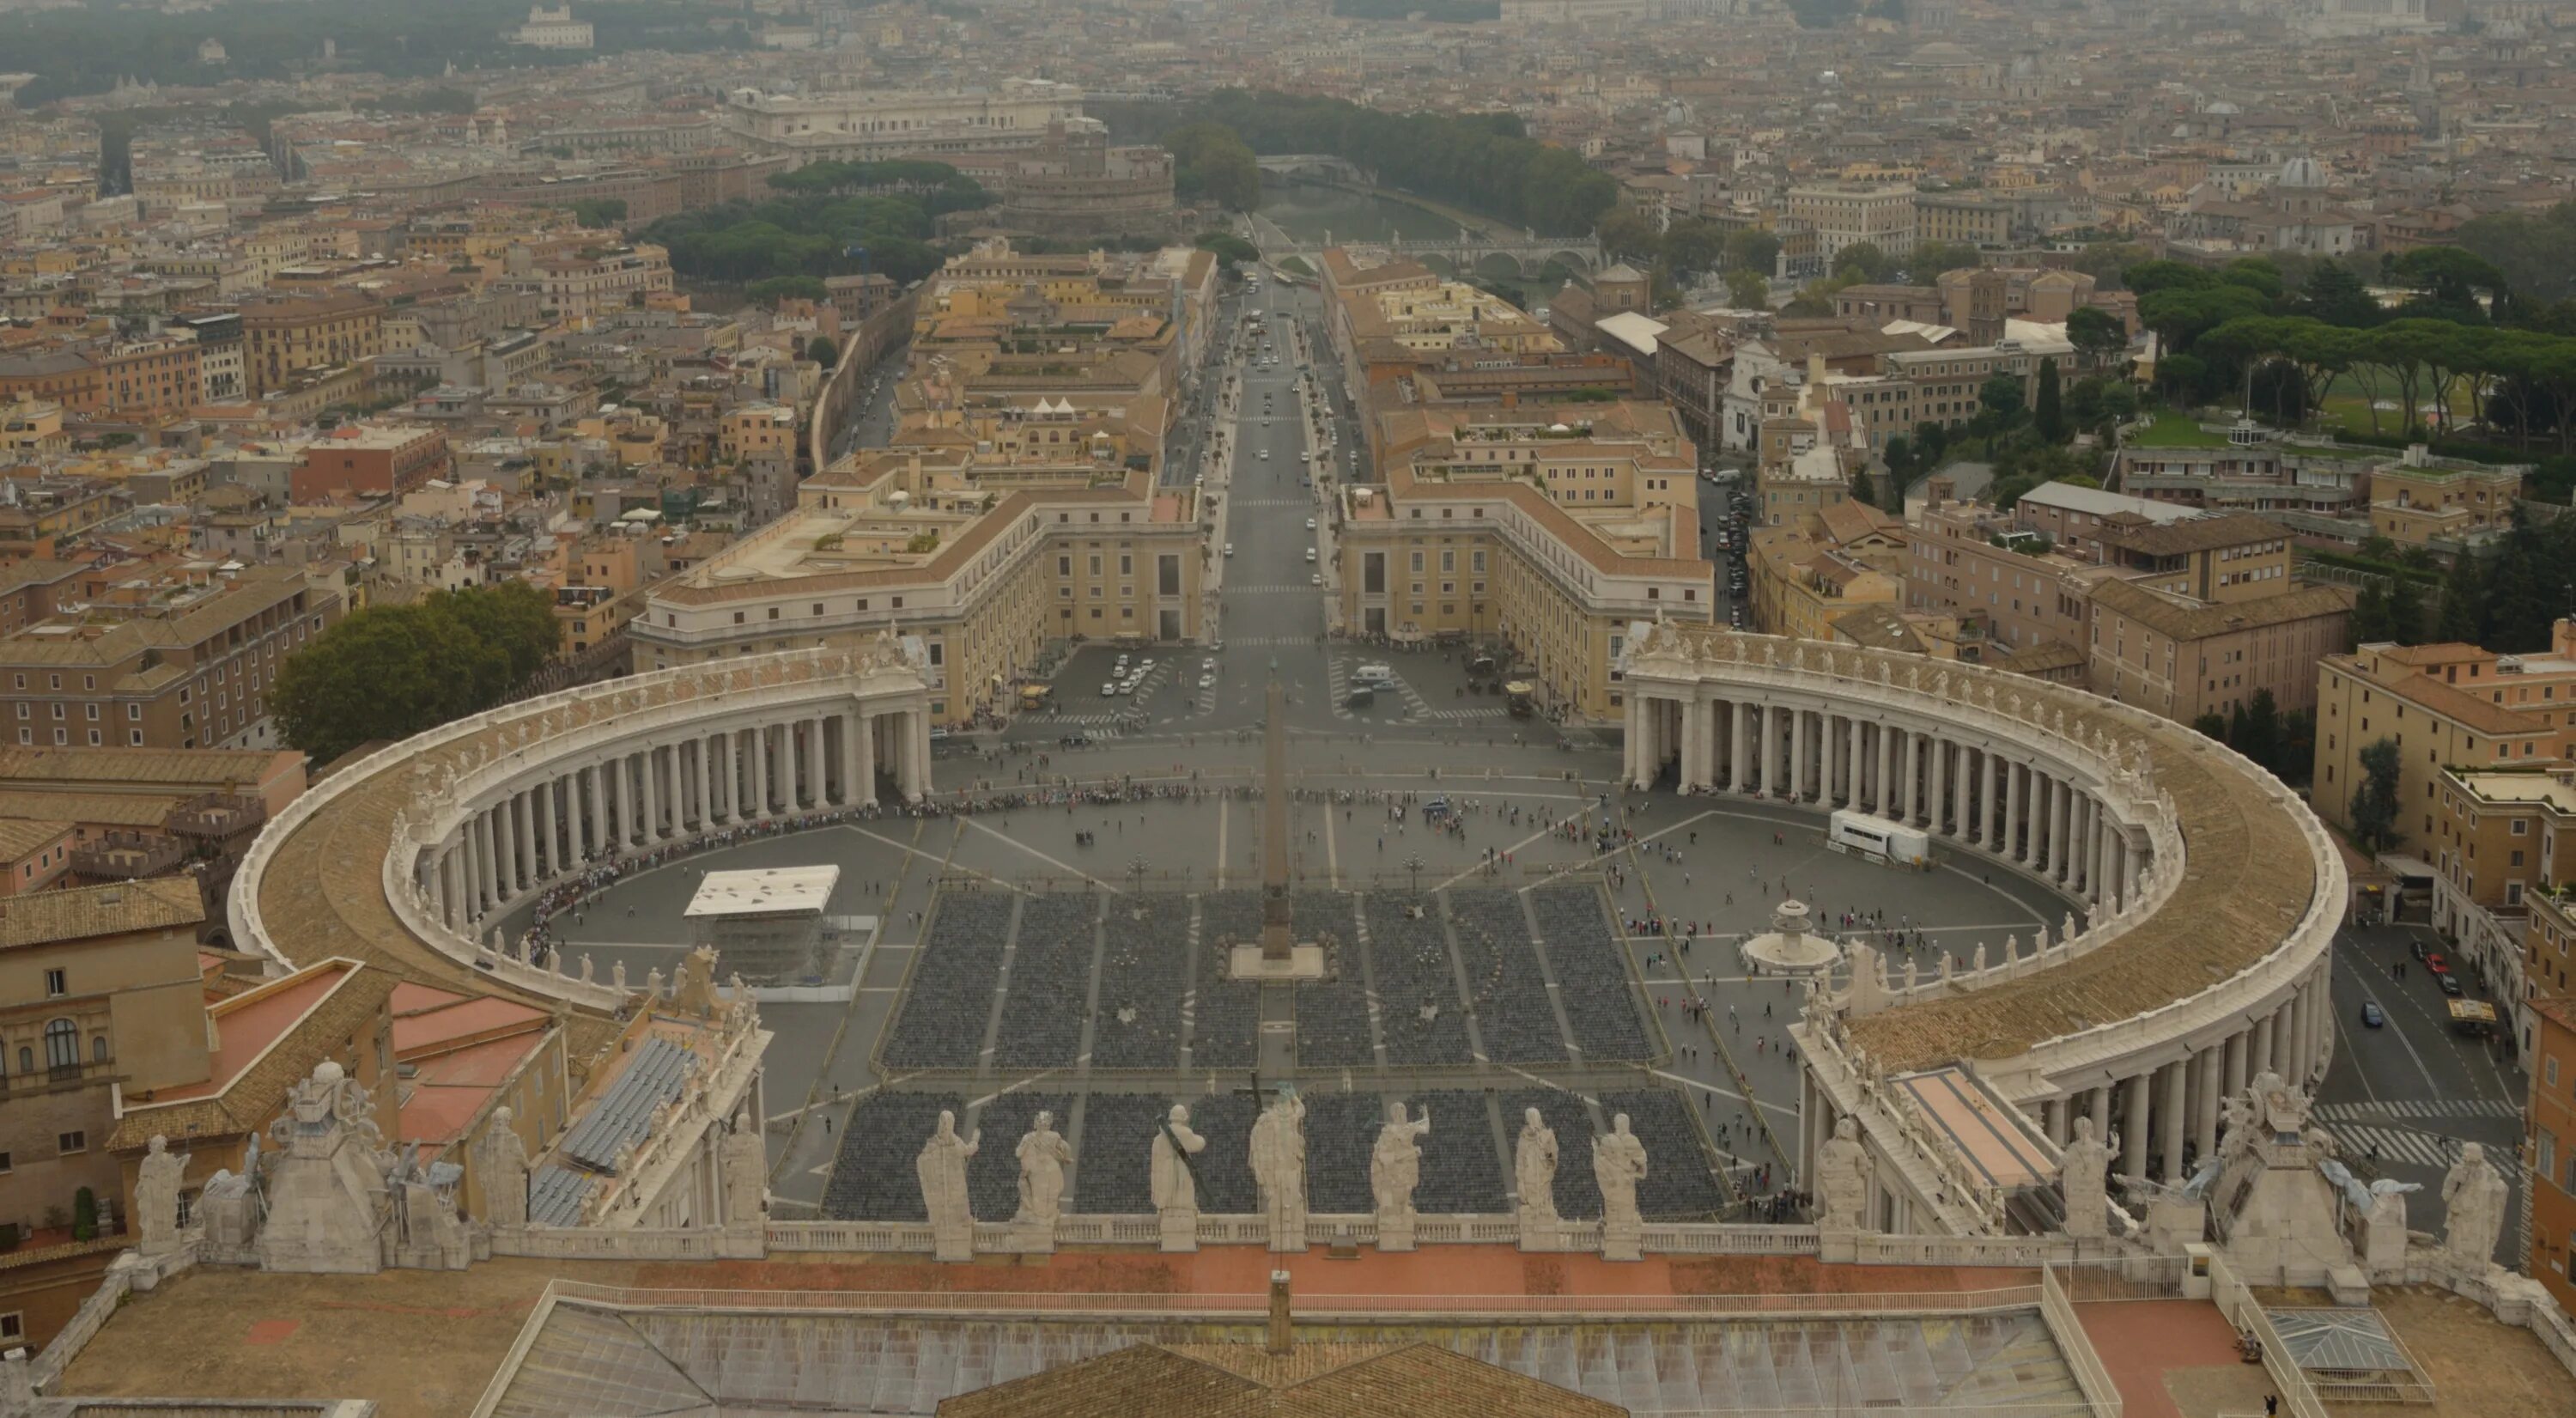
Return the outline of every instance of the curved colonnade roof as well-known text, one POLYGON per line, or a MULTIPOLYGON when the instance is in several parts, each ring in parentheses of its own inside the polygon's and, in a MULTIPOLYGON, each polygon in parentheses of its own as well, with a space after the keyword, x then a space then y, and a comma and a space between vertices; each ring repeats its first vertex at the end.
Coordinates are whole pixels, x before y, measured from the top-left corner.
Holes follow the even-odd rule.
MULTIPOLYGON (((1967 1060, 2013 1059, 2046 1040, 2145 1014, 2200 992, 2257 963, 2280 946, 2311 904, 2323 872, 2333 870, 2299 822, 2306 810, 2279 781, 2187 727, 2125 708, 2091 693, 2016 676, 1907 655, 1839 646, 1819 649, 1837 667, 1922 667, 1936 665, 1958 682, 1943 713, 1970 732, 1983 730, 2044 741, 2058 732, 1964 697, 1988 683, 2020 699, 2023 713, 2065 711, 2065 734, 2144 748, 2151 787, 2169 797, 2185 845, 2183 877, 2164 905, 2099 949, 2030 974, 1979 989, 1899 1005, 1848 1022, 1849 1039, 1881 1070, 1903 1072, 1967 1060)), ((1641 649, 1630 681, 1755 663, 1756 647, 1802 644, 1700 628, 1665 626, 1681 653, 1658 663, 1641 649)), ((1884 693, 1894 685, 1846 681, 1848 687, 1884 693)), ((2098 750, 2067 743, 2063 749, 2097 759, 2098 750)))
MULTIPOLYGON (((359 761, 313 787, 317 806, 299 820, 273 822, 268 830, 282 833, 254 880, 262 940, 236 940, 239 949, 270 952, 294 967, 338 955, 426 983, 502 995, 552 1008, 559 1002, 498 979, 415 935, 395 912, 384 891, 383 863, 396 838, 398 813, 422 814, 447 774, 462 775, 498 757, 541 747, 550 738, 651 709, 845 671, 853 678, 865 666, 856 657, 791 652, 785 657, 659 671, 630 681, 568 691, 486 713, 484 722, 437 729, 359 761)), ((610 1035, 611 1024, 593 1012, 574 1008, 571 1023, 576 1057, 610 1035)))

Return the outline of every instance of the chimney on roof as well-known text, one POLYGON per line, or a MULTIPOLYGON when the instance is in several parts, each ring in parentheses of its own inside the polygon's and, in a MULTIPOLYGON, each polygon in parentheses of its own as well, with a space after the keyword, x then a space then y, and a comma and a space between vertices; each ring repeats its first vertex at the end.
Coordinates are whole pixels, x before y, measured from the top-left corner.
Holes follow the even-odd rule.
POLYGON ((1270 1276, 1268 1325, 1265 1350, 1272 1355, 1287 1355, 1293 1348, 1290 1295, 1290 1274, 1285 1269, 1273 1271, 1270 1276))

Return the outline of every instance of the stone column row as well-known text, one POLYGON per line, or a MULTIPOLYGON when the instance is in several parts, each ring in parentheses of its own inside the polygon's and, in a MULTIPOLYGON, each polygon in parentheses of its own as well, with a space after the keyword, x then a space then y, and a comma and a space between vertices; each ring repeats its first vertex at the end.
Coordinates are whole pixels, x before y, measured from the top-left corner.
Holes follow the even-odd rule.
POLYGON ((2040 1118, 2050 1137, 2061 1144, 2071 1139, 2073 1118, 2091 1116, 2097 1138, 2111 1142, 2114 1094, 2120 1099, 2118 1168, 2133 1183, 2153 1179, 2175 1186, 2187 1180, 2193 1167, 2217 1150, 2223 1100, 2242 1093, 2264 1072, 2274 1073, 2292 1086, 2309 1087, 2322 1073, 2333 1042, 2325 970, 2320 966, 2270 1012, 2245 1017, 2238 1028, 2213 1041, 2114 1083, 2075 1092, 2044 1103, 2040 1118))
POLYGON ((1864 719, 1832 711, 1730 698, 1680 698, 1631 690, 1625 780, 1640 789, 1655 784, 1671 766, 1684 792, 1728 792, 1855 809, 1914 826, 1997 855, 2100 910, 2118 910, 2134 896, 2141 852, 2084 785, 2052 766, 1932 731, 1864 719))
POLYGON ((788 722, 716 730, 673 740, 632 744, 594 762, 561 765, 543 780, 520 785, 472 812, 423 865, 421 883, 443 923, 460 930, 575 866, 695 833, 824 808, 876 805, 881 772, 905 801, 919 801, 930 789, 929 715, 926 707, 881 711, 815 712, 788 722))

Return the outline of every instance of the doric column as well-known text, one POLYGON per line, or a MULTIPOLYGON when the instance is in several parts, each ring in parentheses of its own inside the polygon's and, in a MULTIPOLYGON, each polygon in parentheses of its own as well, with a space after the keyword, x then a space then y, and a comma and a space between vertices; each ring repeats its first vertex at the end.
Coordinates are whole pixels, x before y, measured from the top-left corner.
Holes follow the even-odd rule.
POLYGON ((1846 714, 1840 719, 1836 747, 1837 756, 1842 760, 1841 804, 1856 810, 1861 807, 1861 783, 1863 775, 1863 741, 1860 722, 1846 714))
POLYGON ((2252 1026, 2248 1058, 2245 1070, 2249 1077, 2274 1068, 2273 1057, 2273 1046, 2275 1030, 2275 1014, 2265 1014, 2257 1019, 2252 1026))
POLYGON ((2002 762, 1990 748, 1980 752, 1983 763, 1983 782, 1982 805, 1984 822, 1980 843, 1989 853, 1995 852, 2003 838, 2003 794, 1998 785, 1998 772, 2002 762))
POLYGON ((2000 854, 2016 864, 2023 860, 2021 846, 2021 812, 2025 795, 2027 766, 2018 762, 2006 762, 2003 769, 2005 787, 2002 796, 2003 820, 2000 854))
POLYGON ((797 721, 789 719, 779 725, 783 764, 783 780, 780 801, 783 812, 792 814, 798 810, 800 801, 801 777, 805 758, 809 756, 806 746, 800 740, 797 721))
POLYGON ((684 835, 693 822, 702 826, 704 818, 692 809, 692 793, 694 776, 689 767, 689 740, 676 740, 668 746, 667 781, 668 793, 672 806, 672 832, 675 837, 684 835))
POLYGON ((534 788, 515 791, 509 800, 514 820, 513 827, 515 858, 518 867, 516 886, 523 891, 538 878, 534 788))
POLYGON ((2193 1056, 2194 1071, 2193 1084, 2194 1097, 2192 1107, 2195 1129, 2196 1156, 2205 1159, 2216 1154, 2217 1142, 2220 1066, 2223 1061, 2223 1048, 2204 1049, 2193 1056))
POLYGON ((2247 1083, 2246 1062, 2250 1040, 2247 1032, 2241 1030, 2226 1039, 2223 1044, 2222 1077, 2222 1097, 2233 1097, 2243 1092, 2247 1083))
POLYGON ((1678 727, 1679 745, 1676 768, 1677 790, 1684 793, 1691 791, 1701 767, 1697 732, 1699 725, 1699 703, 1695 698, 1676 702, 1674 714, 1678 727))
POLYGON ((2064 869, 2067 800, 2064 780, 2052 774, 2047 779, 2043 788, 2042 809, 2045 815, 2046 847, 2039 864, 2044 878, 2052 882, 2062 882, 2064 869))
POLYGON ((2179 1061, 2166 1065, 2160 1073, 2162 1092, 2157 1104, 2157 1119, 2161 1136, 2159 1149, 2162 1155, 2162 1181, 2169 1185, 2179 1184, 2183 1177, 2182 1156, 2186 1135, 2185 1085, 2187 1061, 2179 1061))
POLYGON ((876 803, 876 765, 877 731, 873 716, 862 710, 857 713, 858 729, 856 739, 859 749, 859 802, 863 804, 876 803))
POLYGON ((2122 1130, 2122 1153, 2123 1175, 2132 1182, 2143 1181, 2146 1175, 2146 1161, 2150 1146, 2148 1127, 2151 1074, 2141 1074, 2128 1079, 2125 1088, 2124 1124, 2122 1130))
POLYGON ((1753 791, 1750 763, 1749 734, 1750 707, 1747 701, 1737 699, 1732 705, 1731 749, 1728 786, 1731 791, 1745 794, 1753 791))
POLYGON ((481 884, 484 906, 487 911, 497 908, 504 898, 503 881, 496 838, 496 824, 493 811, 488 808, 478 813, 478 856, 482 874, 481 884))
POLYGON ((539 787, 538 794, 541 839, 544 851, 544 869, 549 876, 560 876, 565 868, 565 860, 558 829, 558 793, 561 783, 559 778, 551 777, 539 787))
POLYGON ((1936 834, 1948 834, 1952 817, 1950 772, 1954 746, 1944 737, 1935 736, 1932 742, 1931 830, 1936 834))
POLYGON ((2111 1089, 2107 1084, 2090 1090, 2084 1096, 2084 1105, 2094 1122, 2096 1139, 2108 1148, 2112 1134, 2111 1119, 2111 1089))
POLYGON ((656 748, 647 744, 638 754, 638 769, 642 784, 641 800, 643 807, 640 838, 648 845, 659 839, 662 815, 662 777, 656 748))
POLYGON ((769 815, 773 777, 767 728, 764 724, 747 730, 750 753, 750 790, 748 795, 749 817, 753 820, 763 819, 769 815))
POLYGON ((1806 799, 1808 774, 1808 713, 1805 709, 1794 708, 1789 711, 1791 739, 1789 787, 1792 800, 1802 802, 1806 799))
POLYGON ((927 748, 928 712, 925 708, 907 711, 903 721, 905 732, 905 759, 911 766, 907 796, 908 800, 918 801, 928 796, 930 783, 929 764, 927 748))
POLYGON ((582 840, 576 843, 584 856, 600 853, 606 845, 603 767, 596 763, 577 770, 582 785, 583 809, 582 840))
POLYGON ((1874 726, 1878 746, 1875 790, 1872 796, 1872 814, 1893 820, 1895 814, 1894 786, 1896 775, 1896 741, 1894 729, 1882 722, 1874 726))

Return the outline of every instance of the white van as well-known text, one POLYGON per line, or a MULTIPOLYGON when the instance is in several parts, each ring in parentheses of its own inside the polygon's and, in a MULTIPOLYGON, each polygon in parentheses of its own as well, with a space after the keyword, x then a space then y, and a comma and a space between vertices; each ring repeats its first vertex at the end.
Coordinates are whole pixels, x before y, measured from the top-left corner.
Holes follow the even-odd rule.
POLYGON ((1371 687, 1390 686, 1396 681, 1390 666, 1383 663, 1363 663, 1354 670, 1352 678, 1354 683, 1371 687))
POLYGON ((1229 542, 1224 545, 1223 552, 1224 556, 1230 558, 1235 554, 1235 549, 1233 544, 1229 542))
POLYGON ((1310 564, 1317 561, 1317 550, 1311 546, 1305 550, 1305 560, 1310 564))

